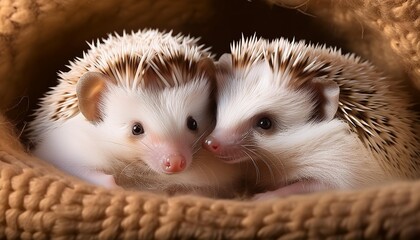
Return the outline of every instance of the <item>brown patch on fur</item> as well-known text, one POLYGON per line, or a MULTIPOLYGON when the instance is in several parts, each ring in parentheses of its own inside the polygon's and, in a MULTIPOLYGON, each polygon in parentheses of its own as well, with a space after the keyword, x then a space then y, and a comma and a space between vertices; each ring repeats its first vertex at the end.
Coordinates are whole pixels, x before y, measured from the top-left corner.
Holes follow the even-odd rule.
POLYGON ((77 99, 76 94, 71 94, 67 91, 64 95, 63 99, 62 99, 57 102, 57 106, 58 106, 55 110, 54 114, 50 117, 52 121, 57 121, 63 118, 67 118, 75 116, 78 112, 78 111, 71 112, 71 108, 72 109, 76 106, 77 108, 78 103, 77 99), (70 104, 69 103, 70 101, 74 99, 74 103, 70 104))
POLYGON ((326 114, 322 106, 326 104, 327 101, 325 96, 323 93, 323 88, 322 84, 314 82, 314 83, 307 84, 308 91, 312 93, 313 99, 314 103, 315 102, 313 111, 310 120, 317 121, 315 122, 320 122, 325 119, 326 114))
POLYGON ((236 68, 246 68, 251 65, 252 62, 251 55, 247 53, 244 53, 244 54, 239 57, 241 58, 236 58, 232 59, 233 66, 236 68))
POLYGON ((327 76, 330 74, 330 71, 326 70, 330 65, 329 63, 326 63, 322 65, 319 69, 314 70, 304 71, 304 69, 308 64, 308 60, 307 57, 304 61, 300 61, 297 65, 293 67, 289 73, 292 77, 294 79, 290 82, 289 86, 294 89, 299 89, 304 88, 309 84, 313 84, 312 80, 316 78, 321 78, 319 77, 328 78, 327 76))
POLYGON ((140 56, 134 54, 130 55, 131 54, 127 54, 120 57, 122 58, 117 61, 113 62, 110 66, 106 68, 101 70, 100 72, 110 77, 107 80, 111 82, 116 85, 120 83, 116 80, 119 79, 119 76, 115 75, 117 72, 121 74, 126 72, 126 68, 127 69, 129 70, 127 71, 133 75, 129 77, 133 77, 137 69, 143 65, 142 60, 140 56), (116 71, 111 71, 111 69, 115 70, 116 71))
POLYGON ((232 66, 235 68, 243 69, 247 69, 251 66, 256 62, 260 60, 263 60, 264 56, 261 54, 258 55, 247 52, 244 52, 237 55, 233 55, 232 53, 232 66))
POLYGON ((327 79, 331 73, 328 69, 330 67, 331 63, 326 62, 318 68, 316 69, 305 70, 309 63, 309 59, 308 56, 305 57, 293 66, 291 66, 297 57, 295 52, 291 52, 285 60, 281 61, 282 55, 282 50, 276 48, 277 54, 268 54, 269 58, 268 63, 273 72, 277 72, 289 74, 291 76, 291 80, 287 82, 287 87, 294 90, 304 90, 310 93, 313 97, 313 101, 315 102, 315 106, 310 120, 321 121, 324 119, 326 114, 323 107, 327 102, 326 97, 323 90, 324 86, 320 83, 312 80, 319 78, 327 79))
POLYGON ((208 80, 215 90, 216 85, 215 68, 213 61, 209 58, 205 57, 197 61, 195 60, 187 60, 186 56, 182 54, 179 54, 174 56, 157 56, 151 60, 143 75, 143 81, 142 83, 145 88, 162 89, 169 87, 175 87, 186 83, 194 79, 198 79, 201 76, 208 80))

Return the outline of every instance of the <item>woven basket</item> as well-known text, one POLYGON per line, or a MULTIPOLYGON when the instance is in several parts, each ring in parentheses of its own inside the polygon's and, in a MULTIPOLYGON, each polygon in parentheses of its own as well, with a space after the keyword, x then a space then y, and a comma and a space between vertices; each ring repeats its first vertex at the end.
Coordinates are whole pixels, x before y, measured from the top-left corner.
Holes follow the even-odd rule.
POLYGON ((238 0, 148 0, 113 0, 91 1, 63 0, 0 0, 0 239, 90 239, 138 238, 179 239, 222 239, 277 238, 281 239, 332 238, 393 238, 409 239, 420 236, 420 181, 395 183, 390 185, 356 191, 319 193, 310 195, 296 196, 264 202, 255 202, 243 200, 223 200, 186 196, 168 197, 144 192, 112 191, 86 184, 29 155, 20 134, 39 97, 56 82, 56 71, 66 70, 65 65, 87 48, 86 41, 105 36, 109 32, 153 27, 202 37, 202 43, 212 47, 213 52, 219 54, 229 51, 229 43, 245 35, 256 34, 268 38, 283 37, 301 39, 334 45, 355 53, 371 61, 391 77, 402 80, 402 84, 409 87, 407 97, 417 95, 420 88, 420 5, 419 0, 358 0, 348 1, 326 0, 272 0, 271 4, 267 2, 238 0))

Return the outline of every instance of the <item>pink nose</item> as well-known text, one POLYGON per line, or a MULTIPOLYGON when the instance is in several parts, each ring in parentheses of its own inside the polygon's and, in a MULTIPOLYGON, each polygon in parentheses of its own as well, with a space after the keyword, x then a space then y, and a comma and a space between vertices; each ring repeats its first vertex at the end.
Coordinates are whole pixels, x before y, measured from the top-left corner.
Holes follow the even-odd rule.
POLYGON ((218 140, 212 136, 208 136, 205 140, 203 144, 203 147, 211 152, 216 154, 220 153, 221 146, 218 140))
POLYGON ((165 173, 170 174, 176 173, 180 172, 184 170, 186 166, 186 162, 185 158, 181 155, 169 155, 162 163, 162 168, 165 173))

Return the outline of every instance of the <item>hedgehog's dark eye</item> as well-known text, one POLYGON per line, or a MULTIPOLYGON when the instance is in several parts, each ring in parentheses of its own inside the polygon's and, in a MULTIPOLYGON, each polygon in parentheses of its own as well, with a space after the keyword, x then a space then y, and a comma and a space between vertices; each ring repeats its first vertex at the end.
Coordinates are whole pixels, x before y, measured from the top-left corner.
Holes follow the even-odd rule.
POLYGON ((196 121, 193 117, 189 116, 187 119, 187 126, 190 130, 194 131, 197 130, 198 125, 196 121))
POLYGON ((267 130, 271 128, 272 126, 271 120, 267 117, 264 117, 260 118, 257 122, 257 127, 261 128, 262 129, 267 130))
POLYGON ((139 135, 144 133, 144 130, 141 124, 139 123, 134 123, 132 127, 132 134, 135 135, 139 135))

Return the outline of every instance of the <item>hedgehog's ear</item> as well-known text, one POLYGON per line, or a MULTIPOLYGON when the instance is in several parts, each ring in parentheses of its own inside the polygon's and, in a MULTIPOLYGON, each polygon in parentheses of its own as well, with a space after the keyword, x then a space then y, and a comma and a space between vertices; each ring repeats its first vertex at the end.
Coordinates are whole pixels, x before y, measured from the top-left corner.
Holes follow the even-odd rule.
POLYGON ((211 105, 210 103, 210 108, 212 112, 212 116, 215 116, 215 113, 216 105, 214 96, 217 91, 217 82, 216 69, 215 64, 213 59, 208 57, 204 57, 199 60, 197 64, 197 70, 198 72, 203 74, 207 77, 211 87, 210 99, 211 105))
MULTIPOLYGON (((226 75, 231 73, 232 71, 232 55, 228 53, 224 53, 215 64, 216 70, 216 71, 222 75, 226 75)), ((222 84, 225 79, 223 78, 217 77, 217 79, 218 85, 222 85, 222 84)))
POLYGON ((218 65, 221 64, 219 65, 231 67, 232 65, 232 55, 228 53, 223 53, 225 54, 222 54, 218 61, 218 65))
POLYGON ((107 87, 107 81, 108 77, 102 73, 94 72, 87 72, 80 78, 77 84, 76 91, 77 96, 78 100, 78 104, 80 112, 84 115, 87 120, 94 123, 99 122, 101 118, 100 102, 107 87))
POLYGON ((209 77, 211 81, 215 81, 216 78, 215 73, 216 72, 215 67, 214 61, 212 59, 208 57, 203 57, 205 58, 202 58, 198 61, 197 66, 198 72, 204 73, 209 77))
POLYGON ((232 69, 232 55, 228 53, 224 53, 219 59, 216 64, 216 66, 217 70, 223 73, 230 72, 232 69))
POLYGON ((323 115, 323 119, 324 121, 328 121, 332 120, 335 116, 338 109, 339 103, 339 96, 340 90, 338 85, 335 81, 331 80, 321 80, 315 79, 313 81, 319 91, 320 95, 321 93, 320 100, 323 115))

